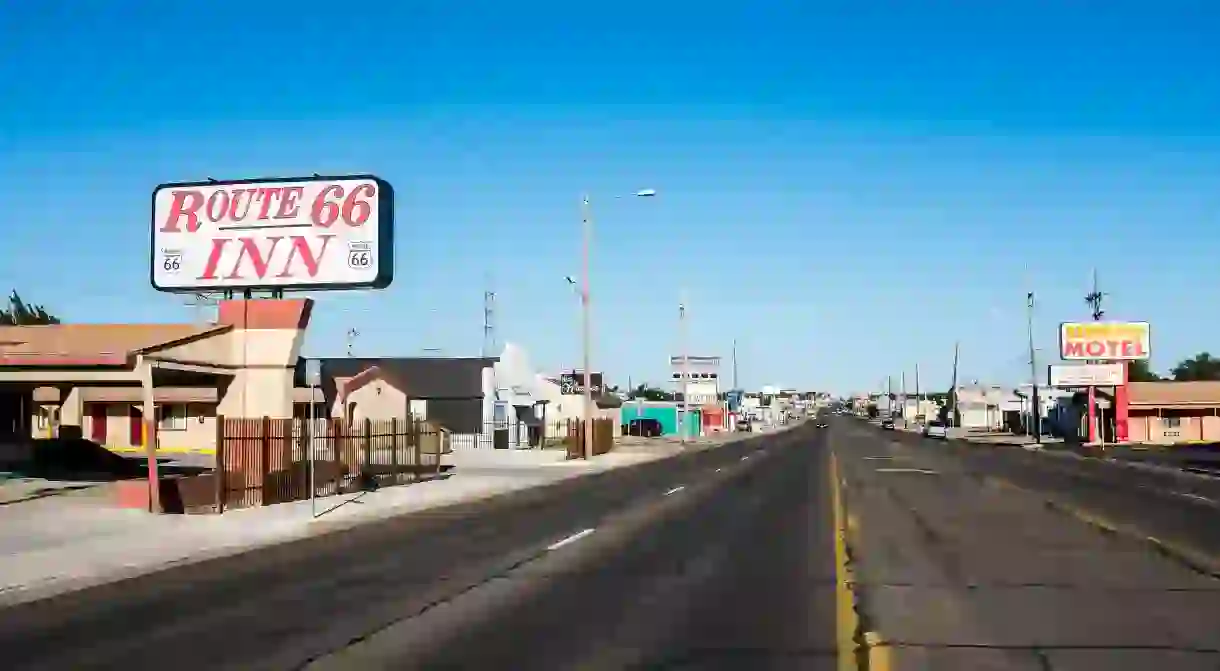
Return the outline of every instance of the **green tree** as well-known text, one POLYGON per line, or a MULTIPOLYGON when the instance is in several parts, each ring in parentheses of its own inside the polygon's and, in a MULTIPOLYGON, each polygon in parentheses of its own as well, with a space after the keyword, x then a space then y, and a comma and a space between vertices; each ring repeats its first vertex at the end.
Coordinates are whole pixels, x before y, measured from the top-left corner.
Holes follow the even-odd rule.
POLYGON ((628 398, 632 400, 661 401, 671 401, 675 400, 674 395, 661 389, 648 386, 644 384, 640 384, 633 390, 629 393, 628 398))
POLYGON ((1191 381, 1220 380, 1220 359, 1215 358, 1207 352, 1202 352, 1192 357, 1182 361, 1170 371, 1175 381, 1191 381))
POLYGON ((1164 380, 1161 376, 1151 370, 1148 360, 1135 360, 1130 362, 1128 369, 1129 382, 1150 382, 1164 380))
POLYGON ((51 314, 41 305, 30 304, 25 302, 14 289, 9 298, 9 308, 0 310, 0 325, 13 326, 46 325, 59 324, 60 320, 51 314))

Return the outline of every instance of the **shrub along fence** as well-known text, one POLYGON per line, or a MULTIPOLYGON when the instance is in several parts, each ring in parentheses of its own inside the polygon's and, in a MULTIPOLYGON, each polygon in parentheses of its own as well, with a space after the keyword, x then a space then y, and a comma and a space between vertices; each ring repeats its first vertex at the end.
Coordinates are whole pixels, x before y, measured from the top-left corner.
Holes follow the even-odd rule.
POLYGON ((310 456, 312 452, 314 494, 319 497, 355 492, 390 485, 403 484, 438 475, 442 472, 441 455, 449 452, 449 432, 433 423, 403 419, 345 421, 331 418, 308 419, 236 418, 219 416, 217 420, 217 449, 215 473, 211 483, 215 489, 215 511, 309 499, 311 491, 310 456))

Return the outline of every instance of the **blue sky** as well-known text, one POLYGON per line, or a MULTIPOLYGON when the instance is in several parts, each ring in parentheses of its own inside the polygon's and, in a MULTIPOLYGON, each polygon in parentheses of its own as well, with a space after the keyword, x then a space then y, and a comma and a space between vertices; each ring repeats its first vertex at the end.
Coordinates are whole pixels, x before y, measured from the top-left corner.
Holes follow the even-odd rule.
POLYGON ((691 352, 727 356, 737 339, 742 382, 844 391, 871 389, 919 363, 924 386, 947 387, 954 339, 962 340, 962 377, 1014 383, 1025 377, 1024 296, 1037 291, 1038 346, 1051 358, 1058 321, 1085 317, 1090 268, 1098 267, 1112 317, 1152 321, 1155 368, 1220 344, 1208 289, 1220 284, 1216 255, 1220 214, 1220 8, 1213 2, 966 1, 683 3, 458 3, 403 1, 379 6, 324 3, 185 3, 42 0, 0 8, 0 200, 7 214, 0 282, 74 321, 183 321, 195 316, 179 299, 148 287, 148 206, 152 186, 165 181, 368 171, 392 181, 398 194, 396 281, 386 292, 322 295, 306 348, 312 354, 341 354, 346 328, 358 328, 361 355, 477 354, 482 338, 482 292, 489 282, 498 295, 497 335, 528 348, 539 365, 554 370, 580 364, 578 305, 562 278, 579 270, 579 193, 591 192, 596 222, 594 273, 595 365, 616 381, 665 378, 668 355, 678 347, 677 302, 687 291, 691 352), (618 198, 645 186, 659 190, 656 199, 618 198))

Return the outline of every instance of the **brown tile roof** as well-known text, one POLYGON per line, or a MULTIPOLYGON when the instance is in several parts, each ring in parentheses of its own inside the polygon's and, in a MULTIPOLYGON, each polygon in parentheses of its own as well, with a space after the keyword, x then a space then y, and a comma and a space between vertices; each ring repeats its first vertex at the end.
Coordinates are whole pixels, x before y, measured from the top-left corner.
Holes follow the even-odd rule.
POLYGON ((123 365, 132 354, 141 350, 213 331, 219 331, 229 328, 186 324, 64 324, 43 326, 0 326, 0 366, 109 365, 123 365))
POLYGON ((1175 406, 1182 405, 1205 406, 1220 406, 1220 381, 1199 381, 1181 382, 1164 381, 1160 382, 1130 382, 1130 404, 1149 406, 1175 406))

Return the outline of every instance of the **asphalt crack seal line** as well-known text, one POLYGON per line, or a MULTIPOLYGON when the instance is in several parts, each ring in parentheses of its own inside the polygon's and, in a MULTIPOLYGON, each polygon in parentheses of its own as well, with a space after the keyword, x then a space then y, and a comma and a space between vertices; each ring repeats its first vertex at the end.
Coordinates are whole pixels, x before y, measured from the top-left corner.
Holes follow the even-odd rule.
POLYGON ((1045 507, 1073 518, 1101 532, 1126 538, 1151 545, 1153 550, 1164 557, 1204 577, 1220 580, 1220 560, 1182 546, 1168 542, 1146 533, 1134 526, 1119 524, 1053 497, 1022 487, 1004 479, 992 477, 991 482, 1000 487, 1025 493, 1041 500, 1045 507))
POLYGON ((854 575, 855 560, 850 539, 855 533, 859 521, 847 514, 842 490, 846 487, 846 479, 840 477, 837 458, 833 451, 829 454, 830 464, 830 481, 834 522, 834 549, 836 573, 836 633, 838 669, 842 671, 889 671, 889 648, 871 627, 871 623, 861 604, 854 575))

